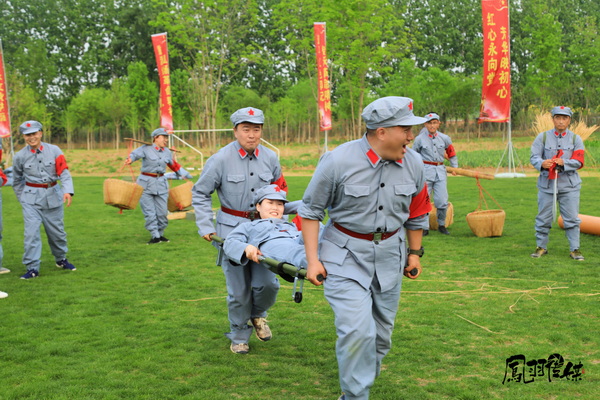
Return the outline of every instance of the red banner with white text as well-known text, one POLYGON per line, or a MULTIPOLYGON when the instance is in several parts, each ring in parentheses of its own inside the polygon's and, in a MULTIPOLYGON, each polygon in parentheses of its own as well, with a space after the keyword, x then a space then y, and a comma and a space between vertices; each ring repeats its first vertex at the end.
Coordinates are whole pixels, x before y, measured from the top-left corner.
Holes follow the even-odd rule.
POLYGON ((11 136, 10 114, 9 110, 8 93, 5 74, 2 44, 0 40, 0 138, 5 138, 11 136))
POLYGON ((506 122, 510 120, 511 86, 510 63, 510 33, 508 0, 482 0, 484 67, 479 123, 486 122, 506 122))
POLYGON ((319 22, 314 23, 314 32, 318 77, 318 107, 320 118, 320 131, 332 130, 331 113, 331 103, 330 90, 326 52, 326 28, 325 23, 319 22))
POLYGON ((172 98, 170 76, 168 51, 167 42, 167 34, 165 33, 152 35, 152 39, 158 71, 160 84, 160 125, 170 133, 173 129, 172 98))

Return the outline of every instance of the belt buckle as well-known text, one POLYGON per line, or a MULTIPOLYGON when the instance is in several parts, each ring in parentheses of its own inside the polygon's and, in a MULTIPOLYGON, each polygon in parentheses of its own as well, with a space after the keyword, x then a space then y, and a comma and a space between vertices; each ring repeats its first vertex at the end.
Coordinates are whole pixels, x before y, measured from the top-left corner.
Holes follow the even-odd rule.
POLYGON ((253 220, 257 219, 257 215, 258 215, 257 211, 253 210, 254 211, 249 211, 248 214, 248 219, 253 220))
POLYGON ((381 240, 382 242, 383 233, 381 232, 375 232, 377 233, 373 233, 373 237, 372 241, 376 243, 377 245, 381 240))

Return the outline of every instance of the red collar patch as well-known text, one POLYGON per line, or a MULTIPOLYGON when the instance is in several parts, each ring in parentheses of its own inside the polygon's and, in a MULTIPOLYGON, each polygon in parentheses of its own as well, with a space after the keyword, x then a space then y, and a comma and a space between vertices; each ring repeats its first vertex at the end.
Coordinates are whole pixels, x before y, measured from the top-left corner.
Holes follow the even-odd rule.
POLYGON ((372 164, 376 164, 380 159, 380 157, 375 153, 373 149, 369 149, 366 154, 372 164))

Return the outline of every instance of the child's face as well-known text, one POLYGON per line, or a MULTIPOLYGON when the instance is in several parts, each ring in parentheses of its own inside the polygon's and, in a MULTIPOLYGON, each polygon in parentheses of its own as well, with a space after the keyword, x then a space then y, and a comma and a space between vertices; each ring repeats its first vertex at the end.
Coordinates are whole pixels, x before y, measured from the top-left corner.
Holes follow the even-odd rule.
POLYGON ((260 215, 261 219, 276 218, 280 219, 283 217, 284 209, 284 202, 280 200, 265 199, 255 206, 260 215))

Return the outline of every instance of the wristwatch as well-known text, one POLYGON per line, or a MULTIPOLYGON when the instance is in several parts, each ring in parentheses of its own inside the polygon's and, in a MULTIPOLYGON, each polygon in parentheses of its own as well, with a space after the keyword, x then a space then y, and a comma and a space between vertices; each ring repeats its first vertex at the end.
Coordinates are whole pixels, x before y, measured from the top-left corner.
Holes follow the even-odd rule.
POLYGON ((420 257, 422 257, 424 254, 424 249, 422 245, 421 248, 417 250, 411 249, 409 247, 408 252, 408 254, 411 255, 416 255, 420 257))

